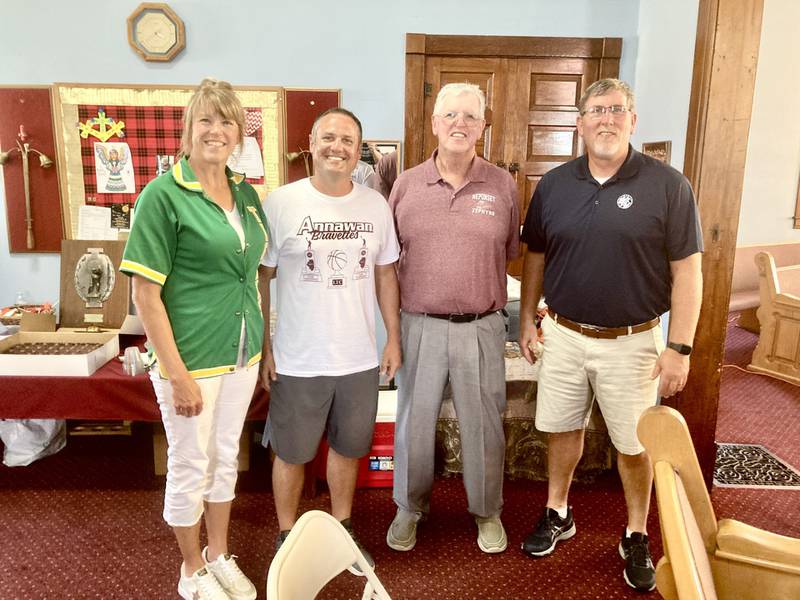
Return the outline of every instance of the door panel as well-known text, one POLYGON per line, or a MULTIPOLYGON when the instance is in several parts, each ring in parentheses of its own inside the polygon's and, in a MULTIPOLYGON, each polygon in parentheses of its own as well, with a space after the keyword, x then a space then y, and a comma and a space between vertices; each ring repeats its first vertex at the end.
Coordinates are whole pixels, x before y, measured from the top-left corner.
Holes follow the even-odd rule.
POLYGON ((482 136, 476 144, 476 153, 486 159, 493 162, 502 160, 503 150, 503 125, 497 126, 495 119, 503 119, 506 107, 506 59, 492 58, 465 58, 431 57, 426 60, 426 72, 425 81, 431 85, 431 93, 425 97, 424 122, 424 146, 425 158, 429 157, 437 146, 438 142, 431 129, 431 118, 437 93, 441 87, 449 83, 471 83, 479 86, 486 96, 487 108, 485 116, 486 127, 482 136))

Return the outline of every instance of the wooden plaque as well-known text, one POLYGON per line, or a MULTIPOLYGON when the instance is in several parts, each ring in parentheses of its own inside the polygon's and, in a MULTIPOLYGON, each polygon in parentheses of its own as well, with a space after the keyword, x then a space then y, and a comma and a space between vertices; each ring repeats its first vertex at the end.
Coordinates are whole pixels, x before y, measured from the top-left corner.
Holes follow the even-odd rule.
POLYGON ((94 325, 104 329, 120 329, 128 313, 130 292, 130 277, 119 272, 125 241, 99 240, 62 240, 60 294, 60 326, 81 328, 94 325))

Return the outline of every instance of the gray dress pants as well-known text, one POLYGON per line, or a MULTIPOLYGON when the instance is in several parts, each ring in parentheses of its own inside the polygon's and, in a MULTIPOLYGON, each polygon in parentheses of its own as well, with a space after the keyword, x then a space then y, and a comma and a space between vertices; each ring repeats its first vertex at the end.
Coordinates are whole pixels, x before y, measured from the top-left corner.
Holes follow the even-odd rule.
POLYGON ((506 403, 504 350, 505 342, 505 322, 501 312, 496 313, 469 323, 457 323, 413 313, 401 313, 403 365, 399 375, 398 406, 395 433, 394 499, 399 508, 420 517, 428 512, 434 474, 435 432, 445 386, 450 380, 461 437, 463 476, 470 514, 481 517, 497 516, 501 513, 505 441, 502 418, 506 403))

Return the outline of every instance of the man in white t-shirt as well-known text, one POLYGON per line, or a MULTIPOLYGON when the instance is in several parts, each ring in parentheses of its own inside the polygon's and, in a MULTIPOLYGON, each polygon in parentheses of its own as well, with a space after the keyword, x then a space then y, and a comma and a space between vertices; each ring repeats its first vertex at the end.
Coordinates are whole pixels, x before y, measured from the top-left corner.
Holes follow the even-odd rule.
MULTIPOLYGON (((278 317, 273 345, 266 331, 261 368, 262 382, 272 395, 263 444, 272 444, 276 456, 273 467, 273 488, 280 531, 276 544, 278 548, 295 522, 302 488, 305 464, 315 457, 322 434, 326 431, 329 447, 327 477, 331 495, 331 513, 349 529, 359 461, 371 448, 377 404, 379 372, 391 379, 401 364, 398 286, 395 267, 399 252, 392 215, 384 198, 376 191, 350 180, 359 155, 362 133, 360 121, 346 109, 336 108, 321 113, 312 127, 310 147, 314 163, 314 176, 278 188, 265 199, 264 208, 271 234, 269 248, 261 267, 269 279, 277 275, 278 317), (376 298, 387 330, 387 342, 379 365, 375 335, 375 304, 376 298)), ((260 286, 263 314, 268 318, 270 305, 269 285, 260 286)))

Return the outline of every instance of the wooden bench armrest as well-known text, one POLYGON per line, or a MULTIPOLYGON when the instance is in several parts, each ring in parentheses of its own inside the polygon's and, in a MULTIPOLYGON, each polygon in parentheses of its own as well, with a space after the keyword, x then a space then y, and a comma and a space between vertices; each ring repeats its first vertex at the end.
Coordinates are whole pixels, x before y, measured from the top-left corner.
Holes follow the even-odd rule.
POLYGON ((800 574, 800 539, 787 537, 754 527, 732 519, 721 519, 719 523, 717 538, 718 551, 724 554, 726 558, 742 557, 746 562, 757 561, 765 561, 782 565, 800 574))

